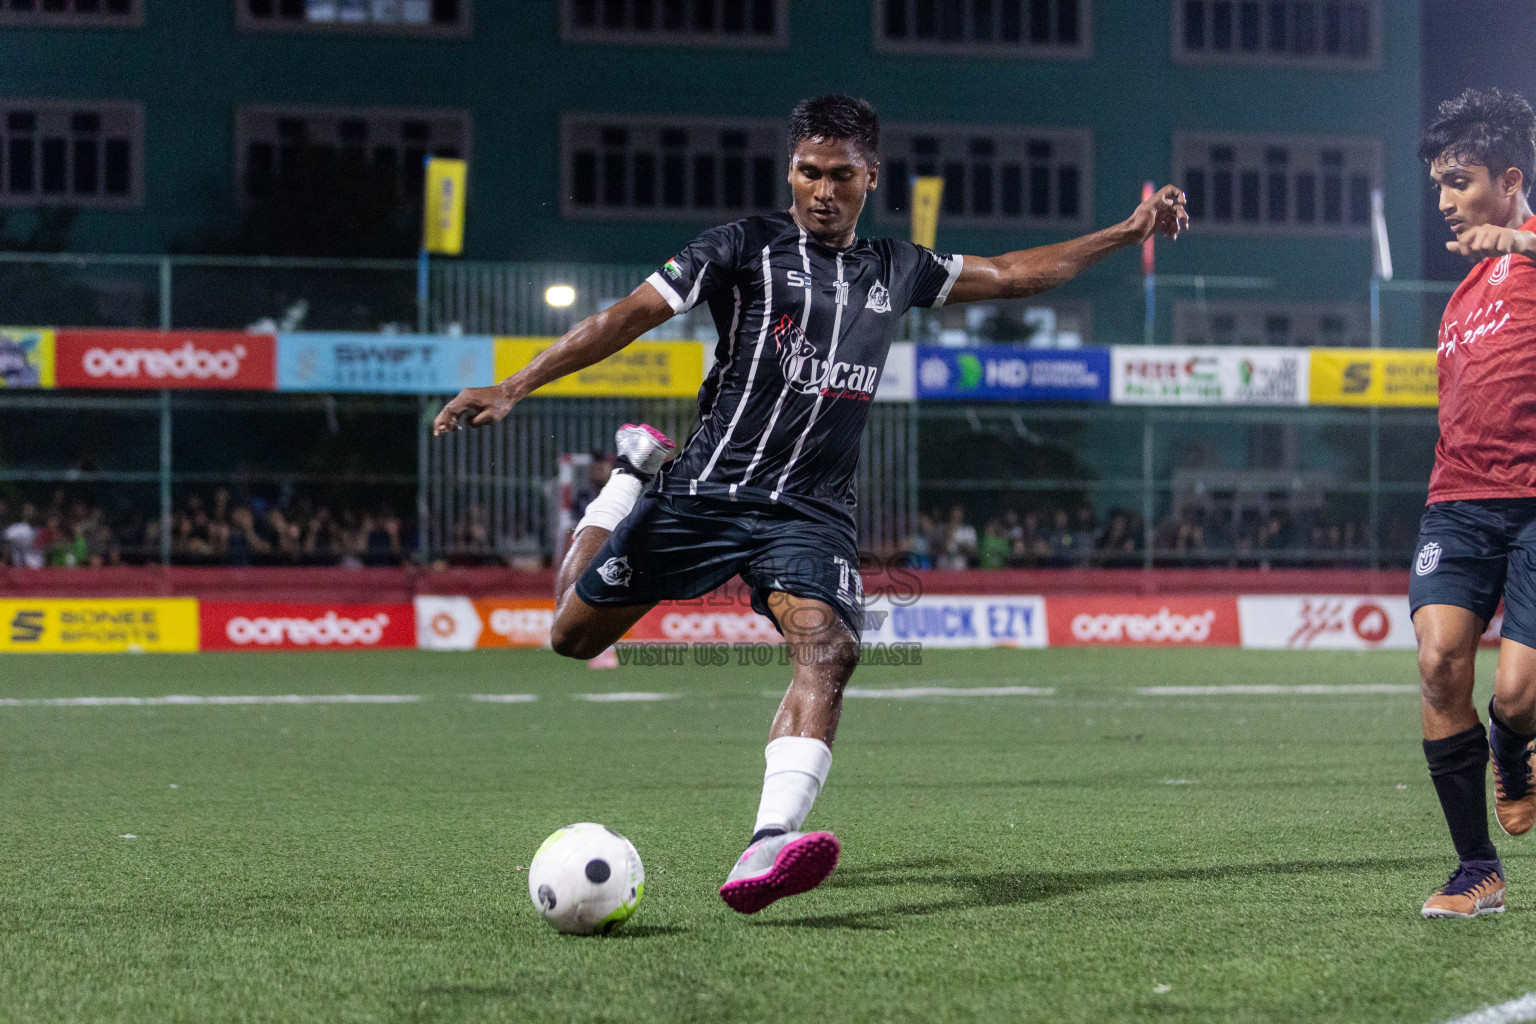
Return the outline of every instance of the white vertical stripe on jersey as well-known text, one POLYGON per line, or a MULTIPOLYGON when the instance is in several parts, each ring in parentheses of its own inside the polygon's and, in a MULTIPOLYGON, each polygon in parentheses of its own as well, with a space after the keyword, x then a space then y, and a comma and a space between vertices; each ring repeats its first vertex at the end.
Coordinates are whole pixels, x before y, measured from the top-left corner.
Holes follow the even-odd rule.
POLYGON ((750 398, 755 375, 770 326, 772 309, 772 284, 770 253, 771 245, 765 245, 762 250, 764 289, 764 302, 763 321, 742 396, 722 438, 702 472, 692 483, 696 488, 697 481, 707 478, 727 445, 750 398))
POLYGON ((950 255, 945 265, 948 271, 948 278, 938 293, 932 307, 938 308, 944 305, 954 284, 958 279, 963 268, 963 257, 959 255, 950 255))
MULTIPOLYGON (((764 452, 790 389, 790 382, 786 379, 775 404, 756 451, 742 475, 741 484, 746 484, 764 452)), ((810 316, 814 283, 811 273, 811 267, 806 246, 808 232, 801 226, 799 232, 799 248, 807 281, 804 308, 800 328, 809 342, 810 316)))
MULTIPOLYGON (((734 358, 737 341, 737 332, 743 307, 743 295, 740 285, 733 288, 734 303, 733 312, 728 338, 728 351, 725 359, 717 361, 710 371, 715 383, 714 395, 709 409, 701 413, 701 423, 709 417, 719 405, 723 388, 724 379, 734 358)), ((668 472, 676 463, 670 460, 662 466, 659 479, 663 481, 668 480, 668 472)), ((698 479, 690 480, 690 494, 696 495, 698 479)))
MULTIPOLYGON (((803 444, 814 427, 824 396, 818 392, 806 424, 797 440, 793 450, 770 496, 770 500, 776 502, 802 450, 803 444)), ((843 303, 837 301, 827 362, 829 368, 835 365, 843 307, 843 303)), ((844 267, 842 253, 836 255, 837 281, 840 286, 844 280, 844 267)), ((842 298, 842 288, 837 288, 836 293, 842 298)))

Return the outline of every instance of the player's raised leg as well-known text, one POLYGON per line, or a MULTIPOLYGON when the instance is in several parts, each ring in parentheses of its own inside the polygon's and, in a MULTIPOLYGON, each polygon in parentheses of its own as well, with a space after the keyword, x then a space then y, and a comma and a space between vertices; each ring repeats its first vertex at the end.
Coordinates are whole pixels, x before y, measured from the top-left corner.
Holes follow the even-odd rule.
POLYGON ((1536 822, 1536 786, 1533 782, 1536 766, 1536 648, 1506 637, 1501 644, 1496 675, 1495 692, 1489 706, 1489 744, 1495 784, 1495 814, 1501 828, 1511 836, 1524 835, 1536 822))
POLYGON ((831 831, 805 833, 800 830, 826 780, 832 761, 831 747, 840 717, 843 692, 858 662, 859 646, 855 635, 830 604, 777 591, 769 595, 768 604, 782 631, 794 665, 793 678, 773 722, 765 754, 766 770, 753 837, 719 892, 726 903, 741 913, 754 913, 781 898, 810 890, 826 879, 836 866, 841 846, 831 831))
POLYGON ((1418 639, 1422 697, 1423 747, 1429 769, 1460 863, 1447 882, 1428 899, 1421 910, 1425 917, 1469 917, 1503 911, 1505 884, 1502 866, 1490 837, 1487 823, 1486 778, 1489 754, 1487 736, 1472 701, 1475 655, 1485 622, 1473 611, 1452 605, 1430 604, 1418 608, 1413 619, 1418 639))
POLYGON ((650 609, 651 605, 592 606, 581 600, 575 586, 618 524, 629 514, 647 485, 676 448, 673 442, 658 430, 647 425, 624 424, 615 435, 617 455, 614 470, 601 492, 590 502, 573 535, 573 540, 558 573, 556 585, 557 607, 551 630, 551 644, 556 653, 576 659, 592 659, 616 642, 650 609))

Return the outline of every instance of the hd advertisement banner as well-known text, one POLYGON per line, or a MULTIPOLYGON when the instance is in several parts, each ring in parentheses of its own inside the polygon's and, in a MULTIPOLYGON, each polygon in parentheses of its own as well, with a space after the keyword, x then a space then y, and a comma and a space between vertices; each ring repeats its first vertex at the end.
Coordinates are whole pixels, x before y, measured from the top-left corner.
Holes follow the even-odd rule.
POLYGON ((1112 350, 1112 401, 1118 404, 1177 405, 1303 406, 1309 403, 1309 351, 1304 349, 1260 348, 1114 346, 1112 350))
POLYGON ((972 401, 1070 401, 1105 402, 1110 396, 1110 349, 1044 350, 1002 345, 973 348, 949 348, 923 345, 916 349, 918 399, 954 399, 972 401))
POLYGON ((279 391, 428 394, 450 394, 466 387, 484 386, 495 383, 494 340, 489 337, 452 337, 421 335, 391 335, 352 333, 296 333, 277 336, 277 386, 279 391))

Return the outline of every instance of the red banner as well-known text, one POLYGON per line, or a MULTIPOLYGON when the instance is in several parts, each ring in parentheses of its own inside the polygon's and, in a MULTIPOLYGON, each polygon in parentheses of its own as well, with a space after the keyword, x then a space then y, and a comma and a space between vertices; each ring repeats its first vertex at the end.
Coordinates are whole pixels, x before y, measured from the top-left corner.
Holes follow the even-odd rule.
POLYGON ((624 637, 623 641, 690 643, 781 643, 782 638, 769 619, 755 612, 744 602, 700 599, 691 601, 665 602, 657 605, 635 624, 624 637))
POLYGON ((202 602, 201 607, 201 651, 270 650, 348 650, 382 648, 414 648, 416 644, 415 613, 410 604, 376 604, 356 605, 334 604, 239 603, 202 602))
POLYGON ((55 338, 56 384, 62 388, 126 389, 196 389, 275 390, 276 375, 276 341, 271 335, 208 331, 59 330, 55 338))
POLYGON ((1228 596, 1147 598, 1110 596, 1046 597, 1049 646, 1238 646, 1241 640, 1236 598, 1228 596))

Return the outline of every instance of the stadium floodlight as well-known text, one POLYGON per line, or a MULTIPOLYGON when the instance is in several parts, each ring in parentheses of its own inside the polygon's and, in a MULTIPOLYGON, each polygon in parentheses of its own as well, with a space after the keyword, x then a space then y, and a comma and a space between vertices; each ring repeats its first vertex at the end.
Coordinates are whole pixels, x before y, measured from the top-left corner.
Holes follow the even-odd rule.
POLYGON ((549 287, 546 291, 544 297, 548 305, 557 308, 565 308, 570 306, 575 302, 576 292, 574 288, 569 285, 557 284, 549 287))

